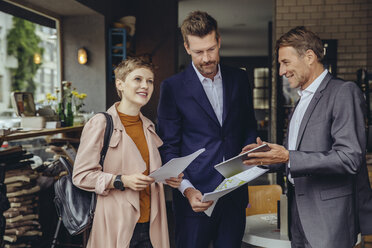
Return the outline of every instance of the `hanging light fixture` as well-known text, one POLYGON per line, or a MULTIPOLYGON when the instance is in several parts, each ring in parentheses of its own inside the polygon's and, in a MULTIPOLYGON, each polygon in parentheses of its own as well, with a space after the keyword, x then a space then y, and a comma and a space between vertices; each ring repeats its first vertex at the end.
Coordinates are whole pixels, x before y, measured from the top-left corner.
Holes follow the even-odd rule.
POLYGON ((78 63, 81 64, 86 64, 88 61, 88 57, 86 49, 82 48, 81 47, 78 51, 78 63))

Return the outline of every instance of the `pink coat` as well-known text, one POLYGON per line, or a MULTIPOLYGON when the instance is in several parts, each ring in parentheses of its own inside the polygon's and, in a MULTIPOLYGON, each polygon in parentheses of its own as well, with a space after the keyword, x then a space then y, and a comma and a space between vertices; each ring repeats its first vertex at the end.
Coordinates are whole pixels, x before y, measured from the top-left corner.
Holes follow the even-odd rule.
MULTIPOLYGON (((145 171, 146 165, 140 153, 135 144, 127 134, 121 122, 115 107, 116 103, 107 112, 112 115, 114 128, 109 147, 104 164, 103 172, 99 163, 100 152, 103 145, 103 140, 106 121, 105 117, 99 114, 93 117, 85 126, 83 130, 73 172, 73 183, 80 188, 90 191, 94 191, 97 195, 97 202, 94 220, 87 247, 98 248, 106 247, 109 248, 129 247, 130 241, 136 224, 140 216, 139 192, 127 188, 123 191, 108 188, 113 175, 141 173, 145 171)), ((150 236, 152 244, 154 248, 165 248, 169 247, 169 242, 164 192, 162 183, 152 183, 151 188, 150 236)), ((149 151, 150 163, 150 173, 161 166, 161 159, 157 148, 162 145, 162 142, 155 132, 154 124, 147 118, 140 114, 149 151)))

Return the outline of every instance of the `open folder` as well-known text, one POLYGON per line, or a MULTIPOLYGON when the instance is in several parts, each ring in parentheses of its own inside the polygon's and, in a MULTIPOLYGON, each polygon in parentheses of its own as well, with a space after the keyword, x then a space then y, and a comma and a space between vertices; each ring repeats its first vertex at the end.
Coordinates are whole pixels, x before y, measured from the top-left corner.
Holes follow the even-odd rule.
POLYGON ((149 176, 155 179, 155 182, 161 182, 165 183, 165 179, 168 179, 172 177, 178 177, 178 175, 184 171, 189 165, 195 159, 202 153, 205 151, 205 148, 202 148, 191 154, 186 156, 172 159, 168 161, 168 162, 158 169, 150 173, 149 176))
POLYGON ((254 152, 265 152, 271 149, 265 144, 264 144, 230 159, 223 162, 219 164, 215 165, 215 169, 219 171, 226 179, 212 192, 206 193, 203 195, 202 202, 210 201, 214 201, 213 205, 204 212, 210 217, 216 204, 219 198, 229 193, 243 185, 253 180, 268 171, 268 169, 264 167, 258 166, 248 166, 243 164, 244 160, 248 159, 247 154, 254 152))

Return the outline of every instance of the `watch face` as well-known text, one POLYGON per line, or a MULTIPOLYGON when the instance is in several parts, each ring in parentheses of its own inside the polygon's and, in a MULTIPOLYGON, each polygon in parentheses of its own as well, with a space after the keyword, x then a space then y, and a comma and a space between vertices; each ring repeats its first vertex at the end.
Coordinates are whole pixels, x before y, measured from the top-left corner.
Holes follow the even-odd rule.
POLYGON ((122 183, 120 181, 116 181, 115 179, 114 183, 114 187, 119 189, 120 187, 121 189, 122 183))
POLYGON ((121 182, 121 177, 120 175, 116 177, 114 181, 114 187, 117 189, 124 190, 124 186, 122 180, 121 182))

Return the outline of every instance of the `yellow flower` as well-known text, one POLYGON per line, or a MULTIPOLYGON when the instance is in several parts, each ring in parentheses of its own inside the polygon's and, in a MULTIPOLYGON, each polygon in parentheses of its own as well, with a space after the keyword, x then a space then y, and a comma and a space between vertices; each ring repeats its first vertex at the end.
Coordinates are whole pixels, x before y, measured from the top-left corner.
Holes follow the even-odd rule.
POLYGON ((87 96, 87 94, 83 93, 79 94, 76 96, 76 97, 82 100, 86 98, 87 96))
POLYGON ((58 99, 54 96, 50 94, 47 94, 47 97, 46 97, 48 101, 51 101, 56 100, 58 99))
POLYGON ((77 91, 73 91, 71 92, 74 97, 73 98, 74 103, 76 111, 80 111, 81 108, 85 105, 83 100, 88 96, 86 95, 88 94, 84 93, 79 94, 77 91))
POLYGON ((51 102, 57 100, 57 97, 51 94, 52 93, 47 93, 46 95, 46 99, 48 104, 51 104, 51 102))

